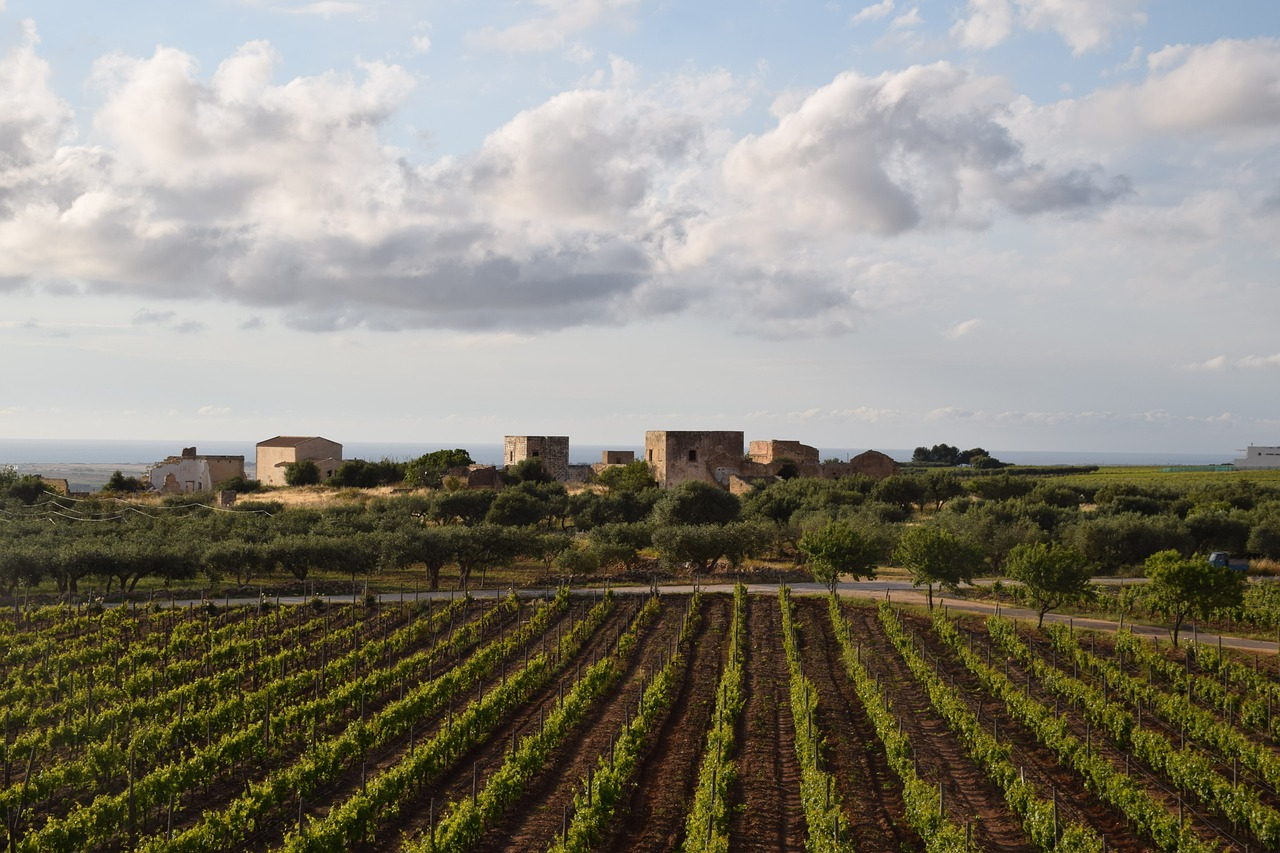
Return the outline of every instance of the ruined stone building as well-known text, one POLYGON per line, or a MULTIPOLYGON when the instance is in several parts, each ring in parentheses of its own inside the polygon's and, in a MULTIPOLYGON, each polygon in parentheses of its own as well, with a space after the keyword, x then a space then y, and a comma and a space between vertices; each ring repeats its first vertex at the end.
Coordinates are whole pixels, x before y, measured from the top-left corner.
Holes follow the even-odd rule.
POLYGON ((199 455, 196 447, 183 448, 180 456, 171 456, 151 467, 147 474, 152 489, 167 494, 188 493, 209 490, 216 484, 230 478, 244 476, 244 456, 216 455, 199 455))
POLYGON ((527 459, 536 459, 540 461, 545 472, 557 480, 562 481, 566 479, 569 467, 569 436, 544 436, 506 435, 504 439, 504 465, 509 468, 527 459))
POLYGON ((256 478, 265 485, 285 486, 285 465, 306 460, 315 462, 323 479, 333 476, 342 462, 342 444, 320 437, 278 436, 256 444, 256 478))
POLYGON ((672 488, 690 480, 699 480, 715 483, 727 488, 730 476, 739 472, 743 463, 744 433, 740 431, 671 431, 660 430, 645 432, 645 459, 660 488, 672 488))

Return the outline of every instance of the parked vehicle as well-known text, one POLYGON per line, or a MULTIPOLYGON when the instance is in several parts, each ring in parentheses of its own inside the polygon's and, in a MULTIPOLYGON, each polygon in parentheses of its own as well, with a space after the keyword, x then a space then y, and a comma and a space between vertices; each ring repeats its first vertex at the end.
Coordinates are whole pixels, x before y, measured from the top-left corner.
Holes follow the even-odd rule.
POLYGON ((1234 571, 1243 573, 1247 573, 1249 566, 1249 561, 1246 559, 1239 559, 1231 558, 1227 552, 1223 551, 1215 551, 1210 554, 1208 560, 1209 564, 1218 568, 1228 568, 1234 571))

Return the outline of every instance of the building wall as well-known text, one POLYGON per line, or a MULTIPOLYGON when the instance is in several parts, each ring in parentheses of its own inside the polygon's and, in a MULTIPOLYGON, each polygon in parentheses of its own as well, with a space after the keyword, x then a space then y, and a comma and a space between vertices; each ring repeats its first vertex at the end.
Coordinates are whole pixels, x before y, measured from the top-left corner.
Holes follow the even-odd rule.
POLYGON ((635 461, 635 452, 630 450, 605 450, 602 454, 601 464, 606 465, 626 465, 635 461))
POLYGON ((259 443, 256 447, 256 478, 265 485, 280 486, 286 485, 283 465, 307 459, 316 461, 321 470, 322 477, 331 476, 342 460, 342 444, 319 437, 300 438, 295 444, 272 444, 268 442, 259 443))
POLYGON ((234 476, 244 476, 244 456, 201 456, 195 454, 194 448, 185 449, 182 456, 169 457, 162 462, 152 466, 147 475, 152 488, 167 493, 185 493, 211 489, 215 484, 234 476))
POLYGON ((1268 446, 1250 446, 1245 449, 1245 457, 1234 459, 1234 467, 1241 469, 1267 469, 1280 468, 1280 447, 1268 446))
POLYGON ((819 452, 817 448, 803 444, 798 441, 782 440, 756 440, 749 443, 749 455, 752 461, 767 465, 780 460, 787 459, 800 465, 805 464, 819 464, 819 452))
POLYGON ((744 434, 740 431, 647 431, 645 443, 646 460, 655 479, 661 488, 672 488, 693 479, 728 487, 730 477, 740 471, 743 463, 744 434))
POLYGON ((504 436, 504 464, 509 467, 526 459, 535 458, 540 460, 545 471, 558 481, 564 481, 570 478, 569 453, 569 436, 515 436, 504 436))

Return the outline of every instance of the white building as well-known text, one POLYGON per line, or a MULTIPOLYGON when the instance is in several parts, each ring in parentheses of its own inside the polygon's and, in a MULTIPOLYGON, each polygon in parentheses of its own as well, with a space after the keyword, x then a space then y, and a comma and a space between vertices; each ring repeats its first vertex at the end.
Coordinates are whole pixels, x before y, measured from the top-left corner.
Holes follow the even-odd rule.
POLYGON ((153 466, 147 473, 152 489, 168 494, 185 493, 209 490, 216 484, 233 477, 244 477, 244 456, 219 455, 215 456, 197 454, 196 447, 184 448, 180 456, 171 456, 153 466))
POLYGON ((1236 469, 1273 469, 1280 468, 1280 447, 1270 446, 1250 446, 1246 448, 1244 457, 1235 459, 1233 463, 1236 469))

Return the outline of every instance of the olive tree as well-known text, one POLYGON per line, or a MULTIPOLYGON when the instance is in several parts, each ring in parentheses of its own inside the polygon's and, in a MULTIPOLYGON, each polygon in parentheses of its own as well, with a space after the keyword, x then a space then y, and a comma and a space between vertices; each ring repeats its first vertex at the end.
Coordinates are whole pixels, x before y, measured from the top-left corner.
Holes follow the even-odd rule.
POLYGON ((1005 567, 1010 577, 1022 583, 1038 615, 1038 627, 1042 626, 1045 613, 1086 592, 1093 568, 1079 551, 1060 543, 1033 542, 1016 545, 1010 552, 1005 567))
POLYGON ((970 581, 982 563, 982 552, 974 545, 939 528, 924 526, 908 527, 901 537, 893 558, 911 571, 913 587, 926 586, 929 610, 933 608, 933 589, 935 584, 952 591, 961 583, 970 581))
POLYGON ((1148 590, 1155 608, 1173 620, 1170 631, 1174 646, 1178 644, 1178 635, 1182 624, 1189 615, 1203 618, 1214 609, 1239 606, 1243 598, 1245 579, 1244 573, 1234 571, 1227 567, 1215 567, 1202 557, 1185 558, 1176 550, 1165 550, 1150 555, 1145 562, 1146 575, 1149 582, 1148 590))
POLYGON ((833 594, 841 574, 851 575, 855 579, 874 578, 879 546, 874 538, 866 536, 845 521, 832 521, 822 528, 805 533, 799 541, 799 550, 806 556, 808 565, 816 581, 827 585, 833 594))

